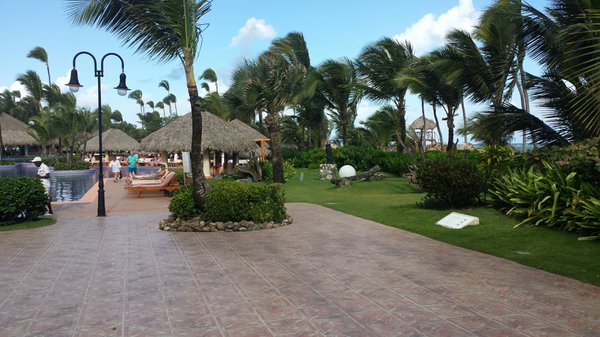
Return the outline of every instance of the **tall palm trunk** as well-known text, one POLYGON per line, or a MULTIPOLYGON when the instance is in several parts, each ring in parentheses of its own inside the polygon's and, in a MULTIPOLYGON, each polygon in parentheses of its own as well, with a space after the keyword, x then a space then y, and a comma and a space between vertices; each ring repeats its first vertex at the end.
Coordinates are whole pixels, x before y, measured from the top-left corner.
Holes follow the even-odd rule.
MULTIPOLYGON (((461 98, 461 104, 463 119, 463 127, 466 127, 467 123, 466 113, 465 109, 464 100, 464 94, 461 98)), ((468 136, 466 132, 465 131, 464 138, 464 144, 466 145, 468 142, 468 136)))
POLYGON ((419 137, 419 144, 418 148, 420 152, 422 159, 425 159, 424 148, 423 140, 425 131, 426 124, 425 109, 425 101, 421 96, 421 101, 422 119, 423 123, 419 137))
POLYGON ((192 118, 192 135, 193 133, 191 148, 191 165, 193 180, 193 196, 195 204, 197 210, 202 211, 204 208, 204 202, 209 189, 203 170, 203 155, 201 142, 203 125, 202 116, 202 101, 199 95, 192 66, 188 64, 184 65, 187 81, 188 94, 190 99, 192 118))
POLYGON ((448 106, 447 109, 448 114, 447 116, 448 138, 448 143, 446 147, 446 151, 449 152, 453 151, 455 146, 454 139, 454 114, 455 110, 452 107, 448 106))
POLYGON ((406 112, 405 103, 404 99, 401 99, 396 101, 396 106, 399 116, 399 126, 400 132, 401 142, 399 142, 400 146, 398 149, 398 152, 405 152, 405 147, 406 146, 402 145, 406 143, 406 116, 405 118, 406 112))
POLYGON ((280 121, 281 117, 278 113, 274 113, 268 112, 265 120, 268 128, 271 141, 271 149, 273 172, 273 179, 275 183, 285 183, 283 172, 283 163, 281 151, 281 138, 280 121))
POLYGON ((432 103, 432 107, 435 123, 436 123, 436 127, 440 141, 440 146, 442 149, 444 145, 443 136, 440 125, 439 120, 437 116, 437 108, 435 102, 433 105, 432 103))

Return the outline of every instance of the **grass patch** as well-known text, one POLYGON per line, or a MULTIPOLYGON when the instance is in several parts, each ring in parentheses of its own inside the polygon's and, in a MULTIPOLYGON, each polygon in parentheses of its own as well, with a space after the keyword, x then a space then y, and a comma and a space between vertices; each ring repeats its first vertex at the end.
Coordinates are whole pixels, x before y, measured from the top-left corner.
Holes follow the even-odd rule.
POLYGON ((493 208, 483 207, 455 210, 462 213, 479 217, 481 225, 471 226, 455 231, 434 224, 452 210, 439 211, 416 208, 415 203, 425 195, 417 192, 415 186, 410 184, 405 178, 391 177, 376 182, 354 182, 350 188, 337 188, 329 182, 318 180, 318 170, 299 169, 299 173, 303 173, 303 181, 299 179, 300 174, 285 184, 286 202, 304 202, 318 204, 332 209, 426 236, 447 243, 504 258, 529 266, 600 286, 600 265, 597 261, 600 254, 600 241, 577 241, 579 235, 544 227, 525 227, 513 228, 516 222, 493 208))
POLYGON ((56 220, 52 218, 45 218, 43 217, 36 220, 19 223, 10 225, 0 225, 0 232, 7 231, 19 230, 36 228, 40 227, 44 227, 56 223, 56 220))

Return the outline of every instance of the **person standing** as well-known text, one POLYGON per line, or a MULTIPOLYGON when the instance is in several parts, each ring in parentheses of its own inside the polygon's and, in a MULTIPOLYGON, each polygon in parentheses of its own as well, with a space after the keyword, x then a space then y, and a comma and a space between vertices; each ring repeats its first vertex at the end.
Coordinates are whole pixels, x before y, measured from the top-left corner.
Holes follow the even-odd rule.
POLYGON ((114 182, 118 182, 120 175, 121 164, 120 163, 120 157, 117 156, 113 161, 111 161, 109 165, 112 172, 114 176, 114 182))
POLYGON ((137 162, 139 158, 137 154, 138 153, 133 152, 132 151, 128 157, 128 170, 130 179, 133 179, 133 176, 137 174, 137 162))
POLYGON ((50 187, 50 171, 47 165, 43 163, 41 157, 35 157, 32 161, 38 169, 36 176, 39 180, 40 179, 46 191, 48 198, 47 205, 48 213, 53 215, 53 211, 51 206, 50 187))

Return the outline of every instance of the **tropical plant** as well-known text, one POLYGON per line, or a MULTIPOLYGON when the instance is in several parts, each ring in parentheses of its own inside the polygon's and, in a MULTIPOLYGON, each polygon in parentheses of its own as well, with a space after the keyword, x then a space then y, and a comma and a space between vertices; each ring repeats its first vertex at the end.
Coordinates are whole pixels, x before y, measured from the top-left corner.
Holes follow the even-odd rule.
POLYGON ((170 98, 170 85, 168 81, 166 80, 162 80, 159 84, 158 86, 163 88, 167 91, 167 95, 162 101, 163 103, 168 105, 169 107, 169 115, 172 115, 172 108, 170 98))
POLYGON ((17 80, 20 83, 25 87, 32 101, 35 102, 35 106, 36 110, 32 112, 29 112, 29 116, 40 114, 42 110, 43 90, 43 85, 39 76, 34 70, 29 70, 24 73, 18 75, 17 80))
POLYGON ((357 115, 358 106, 363 96, 363 92, 360 79, 358 78, 356 66, 347 58, 339 61, 331 60, 326 60, 319 66, 318 70, 322 83, 321 88, 330 117, 339 133, 343 145, 348 145, 348 129, 352 129, 357 115))
POLYGON ((412 46, 409 41, 401 42, 391 38, 384 38, 364 48, 357 60, 358 70, 362 77, 366 80, 365 93, 366 96, 376 101, 386 103, 390 102, 395 108, 401 122, 401 139, 403 143, 406 139, 406 116, 405 97, 408 87, 398 84, 396 77, 401 71, 407 67, 414 56, 412 46))
MULTIPOLYGON (((215 90, 218 96, 219 93, 218 86, 218 82, 216 73, 212 68, 208 68, 204 70, 204 71, 198 79, 201 80, 205 80, 211 83, 214 83, 215 87, 215 90)), ((207 89, 207 91, 211 91, 209 90, 207 89)))
POLYGON ((129 47, 136 47, 136 52, 145 53, 151 59, 162 61, 178 59, 182 62, 185 74, 192 115, 192 134, 191 157, 193 184, 193 196, 196 209, 200 210, 204 209, 204 202, 208 187, 203 171, 201 138, 202 132, 202 101, 199 95, 195 79, 193 66, 200 46, 202 30, 199 21, 211 8, 211 0, 167 0, 155 2, 150 2, 138 0, 125 1, 115 0, 102 0, 91 2, 84 0, 68 0, 68 12, 74 23, 95 25, 104 28, 120 37, 129 47))
POLYGON ((46 51, 43 47, 38 46, 28 52, 27 57, 29 58, 33 58, 40 61, 44 63, 47 69, 48 81, 48 85, 52 84, 50 73, 49 62, 48 55, 46 51))

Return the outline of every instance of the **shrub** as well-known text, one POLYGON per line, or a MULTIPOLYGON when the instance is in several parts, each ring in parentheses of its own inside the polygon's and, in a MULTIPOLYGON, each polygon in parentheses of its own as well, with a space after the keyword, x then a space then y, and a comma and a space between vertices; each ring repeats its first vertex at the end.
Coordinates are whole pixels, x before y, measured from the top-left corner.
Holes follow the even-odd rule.
POLYGON ((419 206, 427 208, 456 208, 468 206, 474 204, 478 199, 485 188, 485 182, 483 176, 474 164, 461 160, 445 159, 428 160, 420 164, 417 169, 417 184, 427 195, 423 201, 419 203, 419 206))
POLYGON ((585 235, 593 236, 600 234, 600 224, 597 220, 600 216, 600 190, 584 181, 574 172, 567 174, 547 163, 542 161, 545 171, 532 167, 527 170, 523 169, 509 169, 506 174, 494 180, 490 192, 494 198, 496 206, 507 213, 507 215, 523 220, 517 226, 528 224, 539 226, 557 227, 569 231, 576 231, 585 235))
POLYGON ((281 222, 286 216, 284 204, 285 200, 283 191, 280 185, 276 184, 261 185, 236 182, 220 181, 214 183, 206 198, 205 205, 205 211, 202 215, 202 219, 213 221, 238 221, 245 220, 257 222, 265 222, 270 221, 281 222))
POLYGON ((169 210, 171 213, 179 218, 186 219, 186 220, 192 218, 197 215, 197 211, 196 211, 192 193, 193 186, 190 184, 188 185, 182 186, 174 192, 174 195, 171 199, 169 206, 169 210))
POLYGON ((52 166, 56 171, 67 170, 86 170, 90 168, 89 164, 85 162, 81 161, 73 161, 70 163, 63 161, 56 161, 52 166))
POLYGON ((555 169, 560 169, 563 173, 568 174, 575 171, 581 179, 595 185, 600 185, 600 157, 599 153, 600 145, 600 136, 586 141, 582 143, 563 147, 546 147, 525 152, 516 156, 512 167, 523 167, 527 169, 532 166, 539 170, 546 170, 543 162, 547 162, 555 169))
POLYGON ((17 162, 10 160, 0 160, 0 165, 13 165, 17 162))
POLYGON ((295 177, 297 173, 297 172, 293 164, 287 161, 284 161, 284 166, 283 164, 284 172, 284 177, 285 181, 287 181, 295 177))
POLYGON ((170 170, 174 171, 176 175, 175 178, 182 187, 185 183, 185 174, 183 168, 177 167, 179 168, 170 168, 170 170))
POLYGON ((0 225, 4 225, 11 224, 15 222, 23 221, 34 220, 45 213, 48 199, 45 189, 39 179, 23 177, 9 178, 0 179, 0 195, 3 195, 0 199, 0 225))
POLYGON ((271 163, 272 162, 265 161, 263 162, 262 163, 262 180, 266 182, 272 182, 273 180, 273 167, 271 163))

